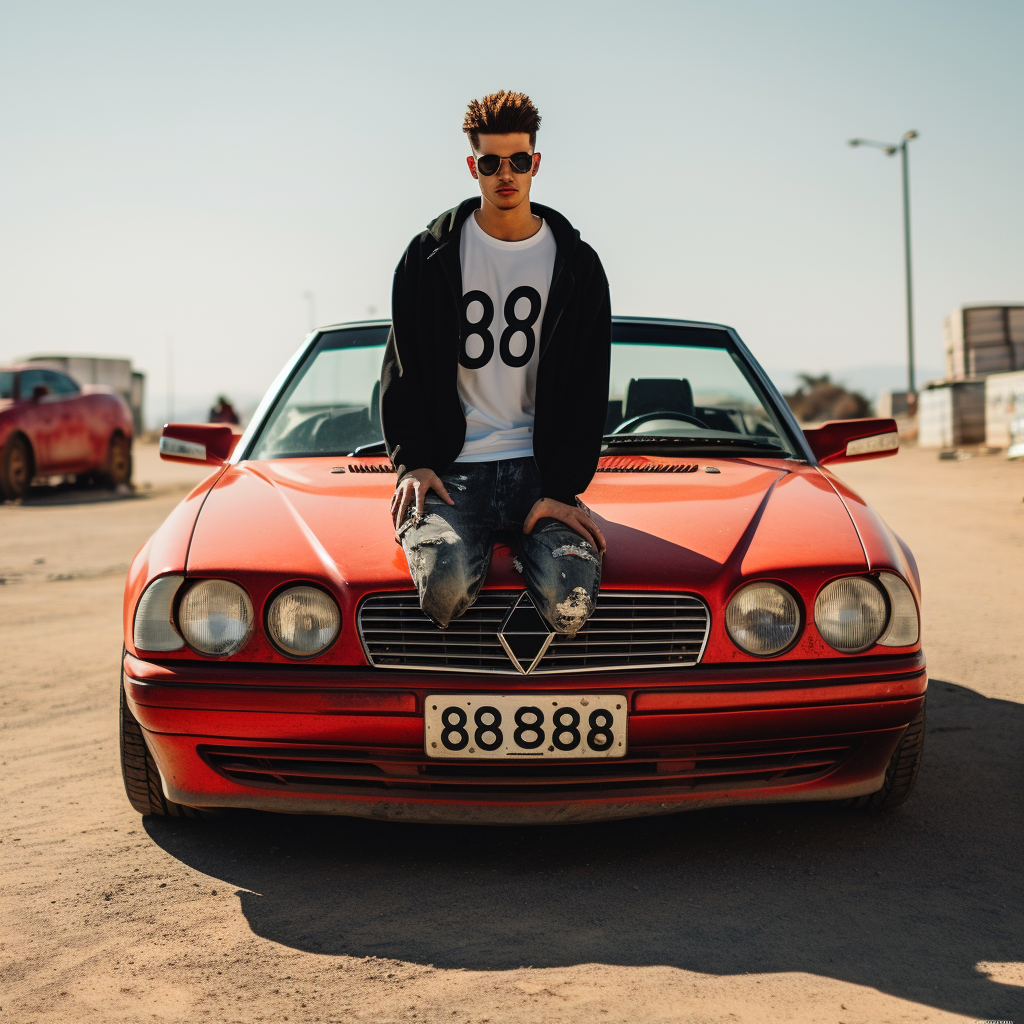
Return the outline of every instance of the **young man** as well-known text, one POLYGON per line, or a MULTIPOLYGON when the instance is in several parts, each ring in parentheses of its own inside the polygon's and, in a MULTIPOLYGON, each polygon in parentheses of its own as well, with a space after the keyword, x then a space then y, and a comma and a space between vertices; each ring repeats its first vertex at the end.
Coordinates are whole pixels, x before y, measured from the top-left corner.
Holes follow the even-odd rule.
POLYGON ((381 417, 389 454, 399 476, 390 511, 425 613, 442 629, 474 603, 487 574, 495 530, 511 531, 518 547, 517 565, 539 613, 558 632, 573 635, 585 624, 597 598, 605 540, 599 528, 575 497, 589 485, 597 466, 607 405, 611 328, 608 284, 598 256, 560 213, 530 202, 530 188, 542 161, 534 146, 541 117, 527 95, 502 91, 471 102, 462 125, 473 150, 467 164, 482 193, 442 215, 410 243, 394 275, 391 331, 381 375, 381 417))

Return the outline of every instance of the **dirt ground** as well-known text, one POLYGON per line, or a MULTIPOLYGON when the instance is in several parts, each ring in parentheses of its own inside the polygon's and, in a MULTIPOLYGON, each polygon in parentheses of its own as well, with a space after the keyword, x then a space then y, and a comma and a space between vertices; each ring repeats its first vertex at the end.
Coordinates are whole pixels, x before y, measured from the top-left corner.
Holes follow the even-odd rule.
POLYGON ((159 463, 152 445, 138 445, 135 498, 64 489, 0 508, 0 672, 2 676, 2 1018, 12 1022, 494 1022, 813 1022, 1024 1021, 1024 802, 1021 798, 1024 724, 1024 466, 991 456, 948 462, 911 447, 895 458, 852 465, 842 473, 914 548, 925 582, 924 638, 931 674, 927 744, 918 787, 906 806, 880 817, 815 804, 708 811, 638 821, 556 828, 461 828, 242 813, 214 822, 141 819, 126 802, 119 774, 116 726, 122 578, 132 555, 197 477, 190 468, 159 463))

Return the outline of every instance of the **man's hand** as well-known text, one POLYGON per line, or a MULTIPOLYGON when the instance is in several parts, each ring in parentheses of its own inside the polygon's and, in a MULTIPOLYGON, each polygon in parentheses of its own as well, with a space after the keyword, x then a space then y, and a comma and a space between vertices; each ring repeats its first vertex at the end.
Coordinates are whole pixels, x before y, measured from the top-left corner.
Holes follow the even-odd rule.
POLYGON ((411 471, 402 477, 391 499, 391 512, 396 535, 405 516, 406 509, 414 502, 417 519, 422 515, 426 496, 432 489, 448 504, 455 505, 440 479, 434 471, 425 468, 411 471))
POLYGON ((581 508, 563 503, 550 498, 541 498, 534 504, 523 525, 523 532, 528 535, 537 521, 543 518, 554 518, 565 524, 588 540, 602 553, 607 549, 606 541, 600 530, 588 514, 581 508))

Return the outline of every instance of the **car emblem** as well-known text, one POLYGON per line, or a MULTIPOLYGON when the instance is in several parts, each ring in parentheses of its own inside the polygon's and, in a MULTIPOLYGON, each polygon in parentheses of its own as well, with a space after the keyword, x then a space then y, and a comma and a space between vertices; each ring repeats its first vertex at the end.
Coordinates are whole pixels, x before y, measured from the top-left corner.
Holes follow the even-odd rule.
POLYGON ((536 609, 528 593, 523 591, 514 602, 505 617, 497 636, 508 656, 522 674, 529 675, 539 664, 555 636, 536 609))

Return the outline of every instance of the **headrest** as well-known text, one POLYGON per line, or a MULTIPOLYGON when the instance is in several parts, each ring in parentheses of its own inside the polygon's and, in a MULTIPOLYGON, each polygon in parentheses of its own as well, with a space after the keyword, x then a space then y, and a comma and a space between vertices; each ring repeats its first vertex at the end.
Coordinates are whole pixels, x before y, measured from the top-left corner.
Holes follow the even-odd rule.
POLYGON ((694 407, 691 387, 688 380, 671 378, 643 378, 628 380, 624 402, 623 418, 627 420, 642 414, 661 411, 672 411, 693 415, 694 407))

